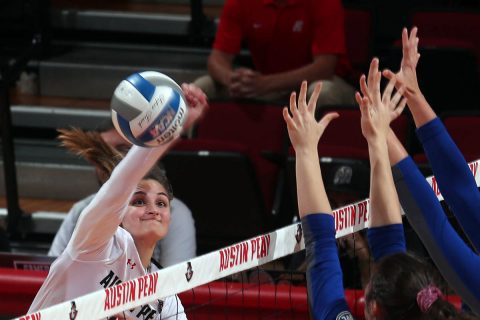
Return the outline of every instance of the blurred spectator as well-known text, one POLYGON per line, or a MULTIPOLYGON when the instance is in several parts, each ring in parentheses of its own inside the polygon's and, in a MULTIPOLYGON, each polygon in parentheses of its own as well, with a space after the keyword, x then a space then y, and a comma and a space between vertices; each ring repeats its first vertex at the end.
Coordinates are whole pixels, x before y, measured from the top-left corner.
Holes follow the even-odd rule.
POLYGON ((258 98, 264 100, 274 100, 287 99, 291 91, 297 89, 302 80, 310 81, 308 96, 315 86, 314 81, 323 80, 322 93, 316 105, 354 104, 354 88, 343 79, 350 71, 350 65, 346 58, 346 50, 344 30, 344 11, 340 0, 226 0, 224 6, 213 47, 208 60, 209 75, 196 79, 195 84, 203 89, 209 98, 258 98), (234 68, 234 60, 241 48, 244 41, 250 51, 255 70, 244 67, 234 68))

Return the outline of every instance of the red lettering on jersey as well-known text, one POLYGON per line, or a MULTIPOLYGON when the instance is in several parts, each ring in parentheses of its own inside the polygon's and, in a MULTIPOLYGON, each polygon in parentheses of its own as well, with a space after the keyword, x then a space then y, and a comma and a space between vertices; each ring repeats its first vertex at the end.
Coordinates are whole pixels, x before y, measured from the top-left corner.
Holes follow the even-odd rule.
POLYGON ((110 292, 111 288, 107 288, 106 290, 105 288, 105 294, 106 294, 104 306, 104 311, 111 309, 110 302, 110 292))
POLYGON ((130 268, 131 269, 133 269, 136 265, 136 264, 132 259, 128 259, 127 264, 130 268))

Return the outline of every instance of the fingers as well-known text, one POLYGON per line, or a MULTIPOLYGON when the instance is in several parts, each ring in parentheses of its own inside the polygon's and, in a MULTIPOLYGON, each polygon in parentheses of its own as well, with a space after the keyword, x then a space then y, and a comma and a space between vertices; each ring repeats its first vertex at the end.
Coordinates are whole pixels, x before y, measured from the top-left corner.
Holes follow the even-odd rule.
POLYGON ((402 52, 405 63, 407 63, 415 68, 418 61, 419 60, 418 49, 419 38, 417 36, 418 28, 413 26, 409 35, 407 28, 403 28, 402 33, 402 52))
POLYGON ((395 72, 394 74, 390 69, 384 69, 382 73, 384 77, 385 77, 390 80, 393 78, 396 78, 395 72))
POLYGON ((302 81, 302 82, 298 99, 298 107, 300 111, 302 111, 306 108, 307 104, 306 100, 307 90, 307 83, 306 81, 302 81))
POLYGON ((286 124, 289 129, 294 127, 294 123, 292 118, 288 110, 288 107, 285 106, 282 111, 283 117, 286 123, 286 124))
POLYGON ((376 69, 374 77, 373 88, 372 87, 373 94, 373 98, 377 103, 381 101, 380 83, 381 81, 381 72, 378 71, 378 61, 377 59, 376 65, 376 69))
POLYGON ((370 119, 370 116, 368 99, 364 97, 361 97, 359 93, 357 92, 355 96, 357 101, 359 105, 362 118, 370 119))
POLYGON ((292 92, 290 96, 290 111, 293 117, 297 117, 298 115, 297 101, 296 96, 296 92, 292 92))
POLYGON ((408 55, 409 41, 408 36, 408 32, 407 28, 403 28, 402 31, 402 51, 403 57, 409 56, 408 55))
POLYGON ((362 97, 359 92, 356 92, 355 94, 355 98, 359 106, 360 107, 362 103, 362 97))
POLYGON ((330 112, 328 113, 322 117, 322 118, 319 122, 319 124, 326 128, 332 120, 338 118, 339 116, 340 115, 336 112, 330 112))
POLYGON ((378 58, 375 58, 371 61, 369 70, 367 88, 369 93, 369 97, 371 101, 377 103, 381 101, 380 90, 380 86, 381 74, 378 70, 379 62, 378 58))
POLYGON ((314 90, 310 97, 308 104, 307 110, 311 113, 313 113, 314 112, 316 108, 316 104, 319 96, 321 92, 322 84, 322 82, 318 82, 315 86, 314 90))
POLYGON ((400 100, 403 96, 405 90, 404 87, 401 87, 394 95, 391 99, 391 108, 393 109, 395 109, 399 106, 397 106, 400 100))
POLYGON ((369 99, 369 101, 372 101, 372 97, 369 94, 368 90, 368 86, 366 82, 366 77, 363 73, 362 76, 360 78, 360 88, 363 95, 365 97, 369 99))
POLYGON ((402 113, 405 108, 407 103, 407 100, 404 96, 397 106, 395 110, 394 111, 394 117, 392 118, 396 118, 402 113))
POLYGON ((397 90, 401 87, 405 85, 404 84, 399 76, 398 78, 395 73, 388 69, 384 69, 386 70, 383 70, 382 75, 389 80, 392 81, 392 79, 395 79, 394 84, 394 85, 397 90))
POLYGON ((371 115, 369 105, 370 105, 369 100, 365 97, 363 97, 359 94, 361 93, 356 92, 355 97, 360 108, 361 116, 362 118, 369 119, 371 115))
POLYGON ((417 35, 418 29, 417 27, 413 27, 411 30, 409 39, 410 41, 414 41, 414 43, 418 43, 418 39, 417 35))
POLYGON ((395 86, 396 78, 394 75, 392 78, 390 78, 388 83, 384 90, 382 97, 382 101, 384 104, 388 104, 390 102, 393 90, 395 86))
POLYGON ((368 80, 368 87, 370 88, 373 83, 376 72, 377 70, 378 72, 378 59, 374 58, 371 61, 369 68, 368 77, 367 82, 368 80))

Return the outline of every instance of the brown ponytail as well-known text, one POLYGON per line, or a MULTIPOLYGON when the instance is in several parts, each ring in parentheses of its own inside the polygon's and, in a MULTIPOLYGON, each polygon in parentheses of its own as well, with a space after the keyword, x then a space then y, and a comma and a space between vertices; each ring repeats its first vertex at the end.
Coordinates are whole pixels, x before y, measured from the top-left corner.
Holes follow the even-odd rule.
POLYGON ((438 289, 441 281, 437 273, 433 271, 433 268, 422 260, 411 254, 399 253, 384 258, 379 261, 375 267, 375 271, 370 281, 366 296, 366 305, 369 306, 372 301, 376 302, 383 319, 396 320, 406 319, 413 320, 431 320, 472 319, 468 315, 459 313, 449 302, 444 300, 438 289), (417 298, 419 294, 426 293, 431 300, 427 303, 418 302, 417 298))
MULTIPOLYGON (((58 129, 59 134, 58 138, 64 148, 75 154, 82 157, 97 168, 100 182, 103 183, 108 180, 113 170, 116 166, 123 158, 125 153, 121 152, 104 141, 99 132, 93 131, 84 131, 78 128, 72 128, 68 129, 58 129)), ((173 192, 172 187, 163 169, 156 165, 147 173, 144 179, 153 179, 158 181, 166 190, 169 198, 173 200, 173 192)))

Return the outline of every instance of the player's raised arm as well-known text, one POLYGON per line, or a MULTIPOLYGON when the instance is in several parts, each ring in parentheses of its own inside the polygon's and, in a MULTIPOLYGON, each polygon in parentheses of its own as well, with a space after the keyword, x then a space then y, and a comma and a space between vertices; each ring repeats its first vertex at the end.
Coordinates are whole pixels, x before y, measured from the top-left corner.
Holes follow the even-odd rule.
POLYGON ((339 116, 335 113, 330 113, 324 116, 320 121, 316 121, 314 115, 316 103, 321 90, 321 85, 317 85, 309 101, 306 100, 307 90, 307 84, 304 80, 297 99, 296 93, 291 93, 289 109, 284 107, 283 113, 287 126, 289 136, 296 153, 296 169, 298 205, 304 231, 307 260, 307 281, 309 296, 309 301, 314 319, 334 319, 351 316, 345 301, 344 296, 342 276, 335 239, 335 227, 331 207, 328 200, 322 178, 317 147, 319 140, 332 119, 339 116))

